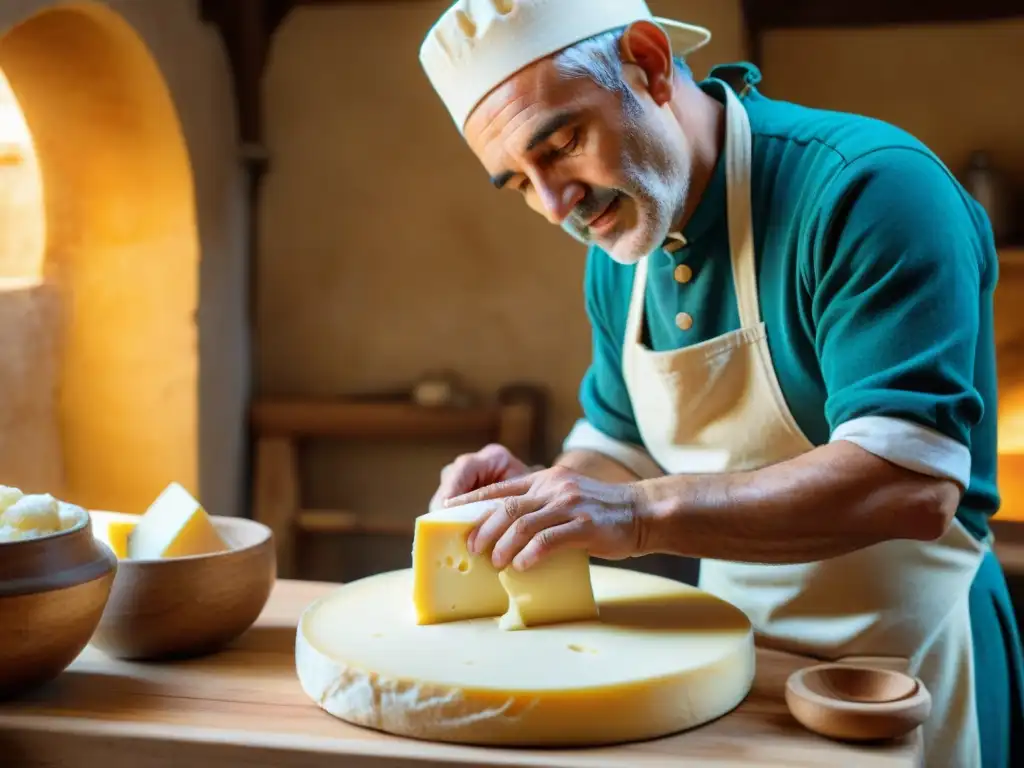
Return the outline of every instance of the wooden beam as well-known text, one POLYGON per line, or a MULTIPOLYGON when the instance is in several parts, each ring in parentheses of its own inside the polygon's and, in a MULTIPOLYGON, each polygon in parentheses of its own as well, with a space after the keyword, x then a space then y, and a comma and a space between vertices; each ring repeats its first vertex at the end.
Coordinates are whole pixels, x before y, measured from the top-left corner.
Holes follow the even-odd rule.
POLYGON ((763 30, 759 14, 758 0, 742 0, 741 7, 745 25, 748 60, 756 66, 762 67, 762 54, 763 30))
MULTIPOLYGON (((742 0, 749 21, 753 18, 759 28, 873 26, 889 24, 908 24, 974 21, 1024 17, 1024 4, 1019 0, 885 0, 857 0, 853 2, 838 0, 742 0)), ((367 4, 369 0, 291 0, 292 6, 315 6, 367 4)), ((389 0, 393 2, 422 3, 425 0, 389 0)))
MULTIPOLYGON (((341 5, 358 5, 356 4, 366 5, 370 4, 374 0, 291 0, 293 6, 341 5)), ((434 0, 386 0, 390 2, 421 3, 433 1, 434 0)))
POLYGON ((984 21, 1019 17, 1024 19, 1024 4, 1019 0, 926 0, 858 0, 854 2, 836 2, 825 0, 747 0, 744 4, 748 23, 759 31, 788 28, 869 27, 897 24, 918 24, 984 21))
MULTIPOLYGON (((256 353, 256 310, 258 303, 256 274, 258 233, 258 211, 261 183, 268 168, 269 158, 264 145, 262 87, 262 80, 273 34, 293 6, 292 0, 199 0, 199 13, 202 20, 215 26, 222 40, 233 80, 233 89, 238 127, 238 158, 246 173, 248 200, 248 240, 246 312, 250 338, 249 367, 249 380, 254 382, 256 353)), ((246 424, 244 474, 249 477, 253 472, 257 461, 254 444, 246 424)), ((244 509, 250 509, 257 499, 253 498, 252 485, 245 485, 244 509)))
POLYGON ((239 124, 240 139, 243 144, 262 144, 262 119, 261 83, 272 36, 294 4, 293 0, 200 0, 200 12, 202 19, 216 26, 224 43, 233 77, 239 124))

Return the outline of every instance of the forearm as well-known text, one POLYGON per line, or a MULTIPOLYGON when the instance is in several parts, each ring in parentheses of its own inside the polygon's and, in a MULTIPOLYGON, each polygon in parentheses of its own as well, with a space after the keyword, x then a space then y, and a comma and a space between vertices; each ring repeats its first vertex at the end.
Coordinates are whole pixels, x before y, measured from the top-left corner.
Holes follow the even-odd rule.
POLYGON ((900 468, 846 441, 836 441, 791 460, 756 471, 718 475, 674 475, 635 483, 645 524, 641 554, 660 552, 700 558, 762 563, 799 563, 831 558, 890 539, 937 539, 953 517, 962 491, 954 482, 941 480, 900 468))
POLYGON ((565 452, 556 459, 555 465, 563 467, 597 480, 610 483, 633 483, 640 479, 638 475, 620 463, 603 454, 596 451, 578 449, 565 452))

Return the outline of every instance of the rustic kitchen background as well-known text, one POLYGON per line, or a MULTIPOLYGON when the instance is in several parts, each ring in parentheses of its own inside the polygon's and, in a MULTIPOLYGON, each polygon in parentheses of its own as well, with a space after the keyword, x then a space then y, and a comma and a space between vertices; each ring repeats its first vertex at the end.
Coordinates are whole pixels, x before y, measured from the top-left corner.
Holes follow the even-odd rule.
MULTIPOLYGON (((0 482, 57 493, 90 507, 139 512, 173 479, 197 493, 212 514, 261 514, 281 531, 282 575, 344 580, 408 563, 412 517, 424 511, 440 470, 454 455, 503 438, 537 461, 549 460, 580 413, 575 394, 591 350, 581 291, 584 250, 553 226, 489 189, 418 67, 418 42, 448 0, 321 1, 253 0, 119 0, 105 3, 4 0, 0 13, 0 453, 0 482)), ((747 58, 763 68, 762 90, 772 97, 871 115, 897 123, 926 141, 989 207, 1004 246, 997 307, 1001 398, 1000 555, 1017 582, 1024 578, 1024 297, 1024 102, 1014 96, 1024 72, 1024 9, 1015 1, 810 3, 758 0, 650 0, 653 10, 710 27, 715 39, 690 62, 699 78, 714 64, 747 58)), ((692 579, 692 565, 654 557, 639 565, 692 579)))

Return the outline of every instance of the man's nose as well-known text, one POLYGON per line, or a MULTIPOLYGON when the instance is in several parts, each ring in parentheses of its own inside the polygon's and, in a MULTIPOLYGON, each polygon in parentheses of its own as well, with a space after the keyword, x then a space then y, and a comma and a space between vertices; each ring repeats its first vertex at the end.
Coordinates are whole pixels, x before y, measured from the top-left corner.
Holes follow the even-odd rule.
POLYGON ((559 225, 569 216, 586 194, 586 190, 581 184, 574 182, 558 185, 546 183, 538 186, 543 214, 552 224, 559 225))

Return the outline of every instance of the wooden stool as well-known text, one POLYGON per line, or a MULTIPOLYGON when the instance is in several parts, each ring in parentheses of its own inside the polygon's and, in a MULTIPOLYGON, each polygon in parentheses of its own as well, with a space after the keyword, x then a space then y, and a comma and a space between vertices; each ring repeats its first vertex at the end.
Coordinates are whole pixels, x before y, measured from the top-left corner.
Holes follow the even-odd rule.
POLYGON ((343 511, 315 511, 302 508, 298 461, 300 441, 307 438, 328 438, 348 441, 386 439, 414 440, 463 438, 480 440, 480 447, 490 442, 500 443, 529 465, 544 463, 545 398, 539 389, 524 384, 502 388, 495 404, 469 407, 427 407, 404 401, 372 401, 352 399, 269 398, 255 402, 250 413, 256 446, 253 485, 254 518, 272 529, 276 541, 278 578, 294 578, 295 572, 297 531, 312 531, 335 534, 354 533, 384 535, 412 535, 413 521, 397 524, 343 511))

